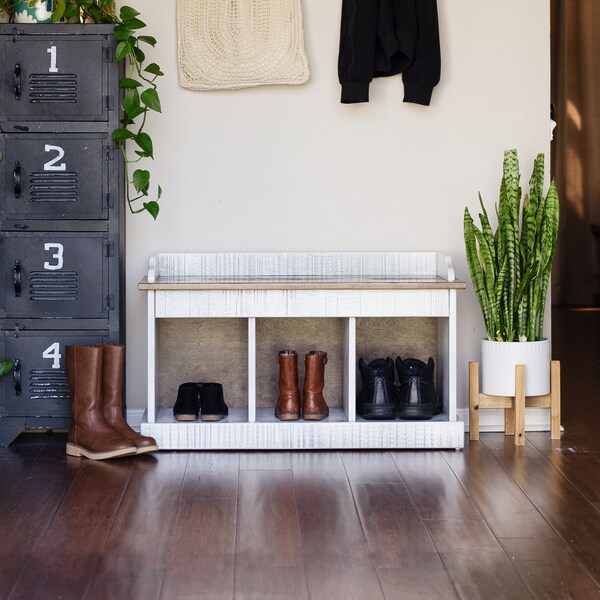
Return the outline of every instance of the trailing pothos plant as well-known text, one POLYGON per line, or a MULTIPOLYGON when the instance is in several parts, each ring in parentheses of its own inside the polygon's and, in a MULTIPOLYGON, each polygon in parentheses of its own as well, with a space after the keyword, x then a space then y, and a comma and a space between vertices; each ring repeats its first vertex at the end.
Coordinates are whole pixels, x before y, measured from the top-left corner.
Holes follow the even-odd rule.
POLYGON ((145 159, 154 157, 153 141, 145 129, 148 115, 150 111, 161 113, 161 105, 156 80, 164 74, 158 64, 154 63, 147 64, 142 45, 156 46, 156 38, 139 34, 147 25, 138 18, 141 13, 128 6, 122 6, 117 14, 114 0, 54 0, 52 21, 107 23, 115 24, 114 34, 117 41, 116 54, 116 61, 129 59, 130 68, 127 76, 120 80, 119 85, 124 92, 122 96, 123 119, 120 127, 113 132, 113 139, 118 145, 124 157, 127 186, 126 197, 131 213, 138 213, 146 211, 156 220, 159 212, 159 200, 162 194, 160 184, 153 199, 150 195, 150 182, 151 176, 149 170, 138 167, 138 163, 145 159), (133 156, 124 143, 128 141, 133 144, 133 156))
POLYGON ((482 211, 479 215, 480 229, 475 225, 468 209, 464 210, 464 236, 467 260, 475 292, 483 313, 488 339, 500 341, 532 341, 541 340, 543 336, 544 313, 559 221, 559 200, 554 180, 545 197, 543 193, 544 177, 544 154, 538 154, 535 160, 529 186, 529 193, 522 198, 517 150, 513 149, 504 152, 503 173, 496 213, 498 222, 497 230, 493 231, 480 193, 479 198, 482 211))
POLYGON ((13 371, 14 365, 13 360, 9 359, 1 361, 0 362, 0 378, 1 378, 13 371))
MULTIPOLYGON (((113 139, 124 156, 126 180, 126 199, 132 213, 148 212, 155 220, 159 212, 159 200, 163 191, 159 185, 154 195, 150 195, 150 172, 137 164, 146 159, 154 159, 153 141, 146 130, 147 115, 152 111, 161 113, 161 105, 156 80, 164 74, 157 63, 146 64, 146 57, 143 49, 143 45, 156 46, 156 38, 141 34, 147 25, 139 19, 140 13, 129 6, 122 6, 118 12, 114 0, 53 0, 53 22, 82 23, 101 23, 114 24, 114 34, 117 41, 116 56, 117 61, 128 59, 130 67, 126 77, 120 79, 119 85, 123 92, 121 101, 123 112, 122 126, 113 132, 113 139), (127 148, 125 142, 131 142, 127 148)), ((0 0, 0 10, 12 14, 19 0, 0 0)), ((34 6, 37 0, 31 0, 29 5, 34 6)))

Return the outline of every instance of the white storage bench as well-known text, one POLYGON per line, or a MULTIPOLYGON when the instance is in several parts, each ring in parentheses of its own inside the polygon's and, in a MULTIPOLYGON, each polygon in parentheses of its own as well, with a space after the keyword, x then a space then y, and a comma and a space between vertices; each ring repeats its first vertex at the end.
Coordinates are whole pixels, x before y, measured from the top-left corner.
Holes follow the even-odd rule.
MULTIPOLYGON (((465 283, 455 280, 450 256, 434 252, 325 253, 161 253, 150 258, 148 274, 137 286, 148 295, 148 407, 141 426, 141 433, 155 437, 161 449, 279 449, 462 448, 464 444, 464 422, 457 420, 456 401, 456 291, 465 288, 465 283), (157 319, 221 319, 242 319, 247 333, 247 365, 247 398, 239 399, 227 418, 219 422, 177 422, 171 409, 175 397, 159 404, 157 396, 157 376, 161 367, 157 359, 157 319), (358 319, 389 318, 391 324, 399 317, 435 317, 437 388, 443 400, 444 412, 428 421, 366 421, 356 414, 357 363, 356 340, 358 319), (281 318, 338 319, 342 322, 342 350, 340 357, 340 396, 328 418, 319 422, 302 421, 280 422, 273 415, 278 390, 272 390, 272 408, 257 408, 257 346, 261 330, 256 321, 281 318)), ((277 365, 277 353, 271 359, 277 365)))

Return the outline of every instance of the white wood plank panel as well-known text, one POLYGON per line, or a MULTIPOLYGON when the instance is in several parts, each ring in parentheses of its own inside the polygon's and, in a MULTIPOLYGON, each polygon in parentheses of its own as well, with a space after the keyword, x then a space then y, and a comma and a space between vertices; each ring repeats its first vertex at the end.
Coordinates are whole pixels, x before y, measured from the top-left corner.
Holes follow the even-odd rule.
POLYGON ((344 411, 349 422, 355 422, 356 418, 356 320, 353 316, 344 320, 344 352, 343 391, 344 389, 343 403, 344 411))
POLYGON ((447 290, 405 290, 400 292, 391 290, 365 291, 336 290, 332 291, 282 290, 220 290, 168 291, 156 291, 156 318, 180 318, 275 317, 365 317, 408 316, 441 317, 449 315, 449 298, 447 290))
POLYGON ((159 277, 210 277, 235 276, 239 277, 264 276, 325 276, 329 275, 364 276, 375 276, 388 278, 418 276, 436 276, 438 269, 438 254, 434 252, 294 252, 290 253, 160 253, 157 257, 159 277))
POLYGON ((156 376, 156 331, 155 308, 155 292, 148 292, 147 301, 147 341, 148 345, 147 366, 148 390, 147 411, 148 421, 154 424, 156 416, 156 389, 157 385, 156 376))
POLYGON ((256 422, 256 319, 251 316, 248 320, 248 360, 247 364, 248 372, 248 418, 249 422, 256 422))
MULTIPOLYGON (((423 421, 350 422, 341 421, 312 423, 304 421, 290 422, 246 422, 194 423, 188 424, 173 422, 172 416, 167 414, 163 421, 152 424, 145 421, 141 424, 141 433, 154 437, 162 449, 213 449, 321 449, 424 448, 462 448, 464 444, 464 425, 462 421, 449 422, 437 420, 423 421)), ((161 408, 160 413, 171 412, 161 408)), ((159 414, 159 421, 163 420, 159 414)))

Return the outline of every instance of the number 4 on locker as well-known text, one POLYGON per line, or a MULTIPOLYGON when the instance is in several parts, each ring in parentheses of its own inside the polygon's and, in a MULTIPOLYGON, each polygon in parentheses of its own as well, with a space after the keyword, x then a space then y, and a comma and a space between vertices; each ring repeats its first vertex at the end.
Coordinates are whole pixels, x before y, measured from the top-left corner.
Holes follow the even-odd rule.
POLYGON ((43 351, 42 357, 48 359, 52 359, 52 369, 60 369, 60 359, 63 357, 60 353, 60 346, 59 342, 55 342, 43 351))

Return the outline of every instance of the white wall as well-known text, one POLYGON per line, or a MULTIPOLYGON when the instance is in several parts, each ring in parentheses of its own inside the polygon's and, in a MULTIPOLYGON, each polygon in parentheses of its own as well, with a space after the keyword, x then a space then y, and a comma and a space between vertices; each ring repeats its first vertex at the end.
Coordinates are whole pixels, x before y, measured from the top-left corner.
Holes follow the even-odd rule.
MULTIPOLYGON (((538 151, 549 153, 550 61, 549 57, 549 0, 438 0, 442 49, 442 81, 434 91, 431 107, 403 104, 401 76, 374 81, 369 104, 341 105, 337 69, 341 0, 303 0, 305 40, 311 74, 309 82, 302 86, 273 86, 234 91, 192 92, 178 86, 176 19, 175 2, 132 0, 126 2, 139 10, 159 44, 149 56, 160 64, 166 74, 159 85, 164 115, 152 119, 149 128, 156 144, 152 176, 165 190, 158 222, 145 215, 127 216, 127 395, 129 408, 143 408, 146 394, 146 297, 136 286, 145 273, 148 256, 159 251, 444 250, 452 254, 459 279, 468 280, 462 237, 462 218, 465 205, 476 211, 478 189, 491 208, 497 197, 504 148, 519 148, 524 184, 528 181, 533 159, 538 151)), ((479 340, 484 334, 483 321, 470 284, 459 296, 459 406, 467 407, 467 361, 479 358, 479 340)))

